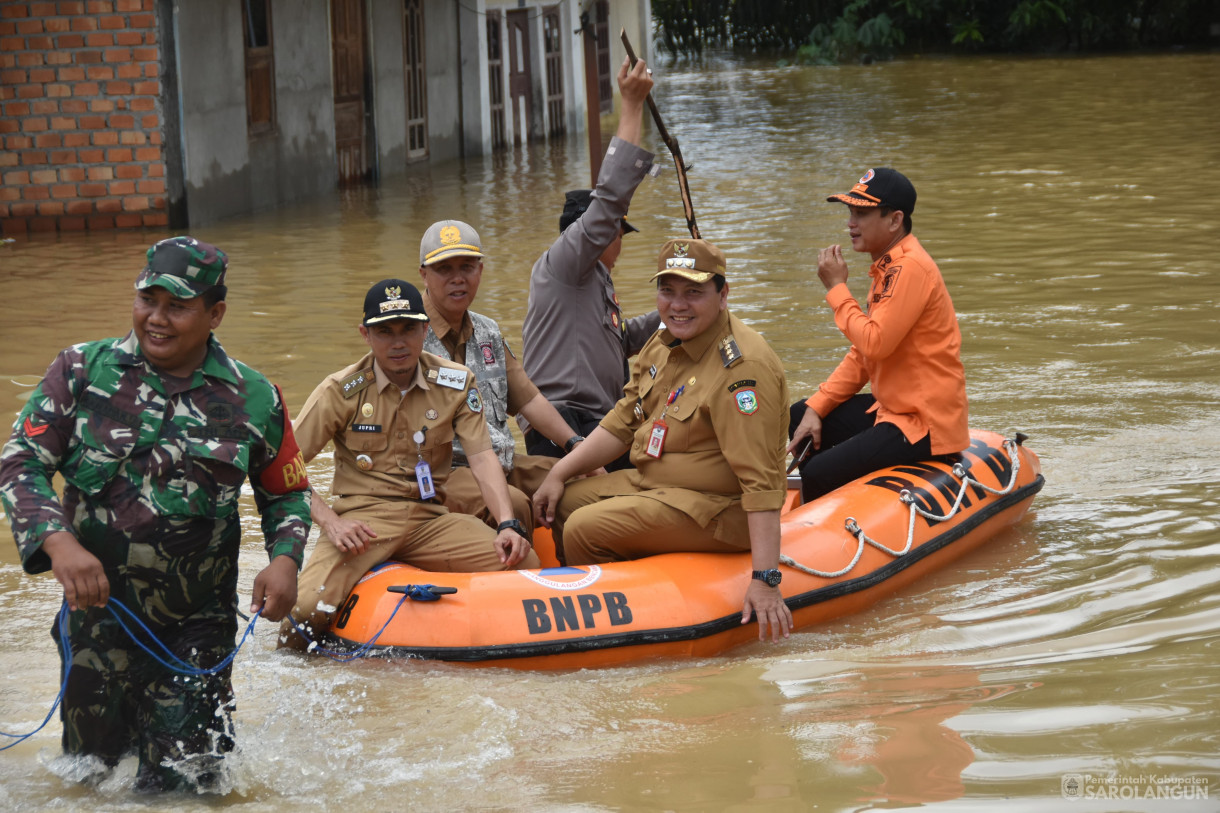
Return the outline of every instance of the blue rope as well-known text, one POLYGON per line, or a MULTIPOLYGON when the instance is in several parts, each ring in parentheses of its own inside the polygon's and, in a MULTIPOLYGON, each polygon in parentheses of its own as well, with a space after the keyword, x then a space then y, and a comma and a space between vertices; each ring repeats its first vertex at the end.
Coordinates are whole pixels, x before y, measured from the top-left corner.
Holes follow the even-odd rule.
POLYGON ((135 613, 116 599, 111 598, 107 605, 108 609, 122 628, 134 642, 157 662, 171 671, 188 676, 199 677, 214 675, 226 668, 234 659, 251 633, 257 620, 261 614, 261 609, 253 614, 239 643, 229 655, 216 665, 208 669, 199 669, 178 658, 135 613), (138 638, 115 609, 116 607, 133 619, 152 641, 169 659, 164 659, 138 638))
MULTIPOLYGON (((254 613, 237 645, 229 655, 215 666, 208 669, 199 669, 178 658, 135 613, 117 599, 111 598, 105 606, 136 645, 169 671, 196 677, 214 675, 229 666, 251 634, 256 622, 261 615, 261 610, 254 613), (127 614, 166 657, 162 657, 139 638, 123 619, 119 612, 127 614)), ((345 663, 365 657, 374 647, 380 636, 388 627, 407 598, 419 601, 436 601, 441 597, 432 592, 433 585, 403 585, 403 594, 385 623, 371 639, 349 652, 341 652, 320 647, 297 623, 290 613, 287 617, 295 630, 313 646, 312 651, 318 652, 336 661, 345 663)), ((61 606, 56 621, 59 634, 62 661, 65 665, 61 687, 51 709, 44 720, 33 730, 24 734, 13 734, 0 731, 0 735, 15 741, 0 747, 0 752, 12 748, 41 731, 49 722, 65 696, 73 660, 68 627, 69 611, 66 601, 61 606)))
MULTIPOLYGON (((309 635, 290 614, 287 616, 294 630, 311 645, 308 651, 321 654, 337 662, 346 663, 365 657, 375 646, 376 642, 395 617, 397 613, 408 597, 424 601, 438 601, 439 597, 427 590, 432 585, 424 585, 424 592, 432 598, 418 598, 410 592, 405 592, 396 604, 390 616, 385 623, 369 641, 360 645, 353 650, 344 652, 323 647, 314 640, 309 635)), ((410 585, 408 587, 413 589, 422 586, 410 585)))
POLYGON ((44 728, 52 718, 65 695, 69 676, 71 668, 72 656, 68 635, 68 608, 65 600, 57 616, 57 623, 62 654, 65 666, 61 687, 51 709, 44 720, 33 730, 25 734, 12 734, 0 731, 0 735, 15 740, 4 746, 0 747, 0 751, 8 750, 36 734, 44 728))

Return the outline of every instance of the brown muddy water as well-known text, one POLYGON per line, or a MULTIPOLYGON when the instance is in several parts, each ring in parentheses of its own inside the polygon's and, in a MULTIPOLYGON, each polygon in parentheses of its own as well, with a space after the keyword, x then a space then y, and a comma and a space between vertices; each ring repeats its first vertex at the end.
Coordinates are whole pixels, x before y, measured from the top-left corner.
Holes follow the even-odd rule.
MULTIPOLYGON (((275 653, 273 624, 261 623, 235 663, 240 751, 232 761, 234 791, 222 800, 135 797, 129 763, 95 789, 72 785, 56 722, 0 757, 2 809, 187 810, 866 810, 1220 810, 1220 506, 1220 277, 1215 270, 1220 173, 1220 55, 1161 55, 1039 60, 911 60, 865 67, 803 68, 727 60, 659 67, 657 101, 684 149, 701 228, 730 256, 731 308, 766 335, 784 360, 793 393, 809 393, 845 352, 814 274, 816 249, 845 239, 845 208, 823 202, 876 164, 900 167, 918 186, 915 230, 941 266, 960 315, 974 427, 1027 434, 1048 482, 1025 521, 955 565, 852 618, 797 633, 779 645, 752 644, 712 659, 560 673, 473 670, 436 663, 336 663, 275 653)), ((415 277, 418 239, 432 220, 457 217, 477 226, 490 255, 476 309, 496 316, 518 348, 530 265, 554 236, 563 190, 588 184, 583 138, 413 172, 380 186, 195 229, 232 256, 230 309, 218 334, 231 353, 278 380, 295 410, 319 380, 363 352, 356 325, 365 288, 384 276, 415 277)), ((124 333, 141 252, 163 232, 34 237, 0 247, 0 412, 13 416, 56 352, 70 343, 124 333)), ((0 541, 0 731, 28 732, 48 713, 58 685, 57 657, 48 633, 61 594, 52 577, 23 575, 12 543, 0 541)), ((647 279, 659 244, 686 229, 672 171, 641 187, 615 280, 629 314, 652 307, 647 279)), ((265 561, 255 515, 247 509, 242 592, 265 561)), ((853 254, 851 286, 860 294, 868 262, 853 254)), ((321 458, 310 469, 325 494, 330 460, 321 458)))

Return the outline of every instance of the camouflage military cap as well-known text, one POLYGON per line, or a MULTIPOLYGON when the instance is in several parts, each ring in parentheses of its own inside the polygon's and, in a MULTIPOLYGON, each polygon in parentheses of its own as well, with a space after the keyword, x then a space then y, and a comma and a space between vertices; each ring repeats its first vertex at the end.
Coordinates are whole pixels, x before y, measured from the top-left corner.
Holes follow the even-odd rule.
POLYGON ((137 291, 156 286, 165 288, 179 298, 190 299, 199 296, 214 286, 224 284, 227 266, 227 256, 216 247, 188 236, 179 236, 160 241, 148 249, 146 266, 135 283, 137 291))

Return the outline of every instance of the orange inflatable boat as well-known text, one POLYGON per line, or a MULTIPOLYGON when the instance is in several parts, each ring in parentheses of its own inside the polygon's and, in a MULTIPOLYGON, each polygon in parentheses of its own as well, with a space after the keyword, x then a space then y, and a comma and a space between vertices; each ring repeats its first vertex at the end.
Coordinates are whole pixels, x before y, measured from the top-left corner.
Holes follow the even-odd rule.
MULTIPOLYGON (((758 638, 757 625, 741 625, 741 604, 751 569, 749 554, 669 554, 597 566, 554 567, 525 571, 462 573, 426 572, 390 561, 366 575, 335 614, 323 647, 375 656, 441 660, 465 664, 536 669, 602 667, 661 657, 706 657, 758 638), (422 583, 437 586, 427 594, 411 587, 422 583)), ((972 431, 972 444, 955 463, 935 461, 880 470, 803 506, 792 489, 782 519, 782 592, 799 629, 859 611, 973 550, 1023 516, 1043 483, 1038 457, 1022 445, 1023 436, 1008 440, 994 433, 972 431)), ((543 561, 558 564, 547 532, 534 541, 543 561)))

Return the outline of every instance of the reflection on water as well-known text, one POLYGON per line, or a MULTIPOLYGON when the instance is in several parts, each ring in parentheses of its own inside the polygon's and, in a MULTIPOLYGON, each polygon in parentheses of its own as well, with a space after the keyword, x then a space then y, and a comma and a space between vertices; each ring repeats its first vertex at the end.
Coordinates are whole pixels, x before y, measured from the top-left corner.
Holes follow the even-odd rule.
MULTIPOLYGON (((787 68, 727 60, 664 68, 656 98, 687 159, 699 225, 730 257, 731 306, 777 347, 795 393, 812 390, 844 352, 813 272, 816 248, 845 240, 843 207, 824 203, 873 164, 901 167, 919 188, 915 230, 941 266, 960 314, 974 426, 1029 435, 1048 479, 1027 522, 944 571, 855 617, 795 635, 779 646, 751 645, 718 659, 553 675, 414 663, 338 665, 273 654, 273 625, 260 625, 235 670, 241 750, 235 762, 237 791, 220 806, 453 809, 679 809, 840 810, 904 806, 1060 808, 1064 774, 1195 778, 1220 795, 1216 654, 1220 630, 1220 510, 1213 485, 1220 474, 1220 281, 1209 261, 1218 237, 1210 191, 1219 188, 1220 56, 1170 55, 1114 58, 919 60, 865 67, 787 68)), ((355 326, 366 286, 387 275, 414 279, 419 235, 435 219, 458 217, 476 225, 490 254, 476 309, 498 316, 512 342, 519 335, 531 262, 555 235, 563 190, 588 184, 582 139, 478 160, 416 169, 404 179, 199 230, 233 257, 230 309, 219 334, 232 353, 278 380, 297 409, 317 382, 362 352, 355 326)), ((56 351, 72 342, 124 333, 140 254, 160 232, 52 236, 0 247, 0 411, 13 415, 56 351)), ((53 699, 58 663, 47 633, 60 595, 50 576, 24 577, 10 543, 0 542, 1 731, 28 731, 40 722, 53 699)), ((0 806, 19 811, 80 804, 103 810, 140 807, 123 772, 94 790, 64 784, 56 724, 0 757, 0 806)), ((644 185, 631 211, 642 233, 628 239, 615 278, 627 313, 652 307, 647 280, 658 245, 686 228, 672 172, 644 185)), ((246 511, 243 593, 263 560, 256 516, 246 511)), ((1128 800, 1104 809, 1214 810, 1207 800, 1128 800)), ((861 293, 866 261, 851 257, 852 288, 861 293)), ((310 465, 316 482, 328 484, 329 457, 310 465)), ((213 807, 181 798, 183 809, 213 807)))

